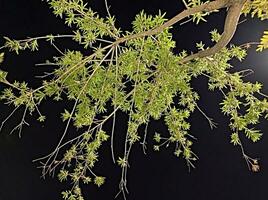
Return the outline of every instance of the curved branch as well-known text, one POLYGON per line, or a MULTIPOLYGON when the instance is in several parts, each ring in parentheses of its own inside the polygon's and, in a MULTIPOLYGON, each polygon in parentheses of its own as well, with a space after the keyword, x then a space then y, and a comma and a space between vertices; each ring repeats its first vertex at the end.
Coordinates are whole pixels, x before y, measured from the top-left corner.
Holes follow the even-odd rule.
POLYGON ((199 52, 189 56, 185 57, 181 62, 184 63, 188 62, 193 59, 206 57, 214 54, 218 52, 228 44, 233 37, 236 31, 238 23, 241 13, 241 11, 244 5, 247 0, 237 0, 235 1, 230 1, 230 5, 228 6, 228 10, 227 15, 225 20, 224 31, 222 34, 221 38, 213 47, 199 52))
POLYGON ((187 9, 178 14, 174 17, 166 22, 162 25, 154 29, 120 38, 113 43, 114 46, 132 39, 149 36, 157 34, 161 32, 165 29, 171 26, 185 18, 190 16, 199 12, 209 12, 217 10, 223 8, 228 7, 227 15, 225 20, 224 31, 222 34, 221 38, 213 47, 196 53, 192 55, 188 56, 181 60, 181 63, 185 63, 197 58, 207 57, 214 54, 218 52, 228 44, 232 38, 236 30, 243 6, 249 0, 214 0, 214 1, 202 4, 202 5, 187 9))
POLYGON ((183 19, 199 12, 209 12, 217 10, 228 6, 233 0, 216 0, 211 2, 210 2, 202 4, 202 5, 187 9, 178 14, 160 26, 159 26, 154 29, 128 36, 120 38, 114 42, 114 45, 118 45, 119 44, 127 41, 131 39, 134 39, 142 37, 149 36, 157 34, 161 32, 165 29, 169 27, 170 27, 183 19))

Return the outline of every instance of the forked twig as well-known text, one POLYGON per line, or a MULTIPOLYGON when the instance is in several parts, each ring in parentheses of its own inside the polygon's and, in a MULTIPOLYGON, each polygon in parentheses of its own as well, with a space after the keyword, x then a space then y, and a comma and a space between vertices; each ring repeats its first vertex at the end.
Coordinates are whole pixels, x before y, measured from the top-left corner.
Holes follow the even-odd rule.
POLYGON ((214 122, 213 119, 207 116, 203 110, 202 112, 202 110, 197 104, 196 102, 195 104, 197 108, 200 112, 207 120, 211 129, 216 128, 217 128, 217 123, 214 122))

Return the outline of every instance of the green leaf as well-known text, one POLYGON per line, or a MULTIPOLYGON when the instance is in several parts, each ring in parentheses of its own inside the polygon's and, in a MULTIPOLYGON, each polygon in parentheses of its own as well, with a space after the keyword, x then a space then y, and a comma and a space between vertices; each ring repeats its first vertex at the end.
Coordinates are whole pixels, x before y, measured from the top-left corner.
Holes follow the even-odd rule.
POLYGON ((71 119, 72 114, 71 116, 71 112, 70 114, 69 111, 65 109, 64 112, 63 114, 62 112, 62 120, 65 121, 69 119, 70 117, 71 119))
POLYGON ((159 133, 155 133, 154 138, 155 142, 159 143, 161 140, 161 135, 159 133))
POLYGON ((253 141, 254 142, 256 142, 260 140, 262 135, 259 130, 250 129, 246 129, 245 132, 247 137, 253 141))
POLYGON ((51 45, 54 41, 55 39, 55 37, 51 34, 46 36, 47 37, 46 41, 49 41, 51 45))
POLYGON ((94 180, 94 184, 98 186, 99 187, 104 184, 105 180, 105 177, 97 176, 96 176, 94 180))
POLYGON ((35 39, 31 41, 30 44, 31 51, 35 51, 38 50, 38 43, 36 39, 35 39))
POLYGON ((91 179, 90 177, 83 177, 82 179, 84 184, 87 184, 93 181, 91 179))
POLYGON ((0 53, 0 64, 3 62, 4 58, 4 53, 0 53))
POLYGON ((153 147, 154 151, 160 151, 160 146, 158 145, 154 145, 153 147))
POLYGON ((240 141, 238 133, 232 133, 231 136, 231 144, 232 142, 235 146, 236 145, 240 144, 240 141))
POLYGON ((60 182, 66 181, 69 174, 67 170, 60 170, 59 175, 58 173, 58 178, 60 182))
POLYGON ((180 149, 177 149, 174 153, 177 157, 181 157, 180 156, 182 152, 180 149))
POLYGON ((46 116, 42 115, 38 117, 40 118, 36 119, 40 122, 44 122, 46 118, 46 116))
POLYGON ((4 71, 0 70, 0 82, 6 82, 6 78, 8 73, 4 71))
POLYGON ((122 168, 126 167, 127 166, 127 162, 125 158, 123 158, 119 157, 117 161, 118 165, 122 168))
POLYGON ((61 191, 62 197, 63 199, 66 200, 70 197, 68 196, 72 193, 69 191, 63 191, 62 193, 61 191))

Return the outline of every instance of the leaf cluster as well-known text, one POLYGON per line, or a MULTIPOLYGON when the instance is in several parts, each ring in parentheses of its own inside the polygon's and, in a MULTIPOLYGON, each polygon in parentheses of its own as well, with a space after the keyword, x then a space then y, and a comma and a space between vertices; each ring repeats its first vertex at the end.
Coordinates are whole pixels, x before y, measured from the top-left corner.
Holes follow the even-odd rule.
MULTIPOLYGON (((56 66, 50 73, 50 79, 45 78, 41 86, 34 89, 30 88, 25 82, 9 82, 6 72, 0 70, 0 82, 9 86, 1 92, 0 99, 16 108, 25 107, 22 122, 17 126, 21 130, 22 125, 27 124, 24 120, 27 113, 38 112, 38 121, 43 122, 46 118, 37 107, 47 99, 52 99, 56 101, 66 100, 72 104, 72 108, 65 108, 62 112, 61 117, 66 126, 61 138, 54 151, 41 160, 44 175, 57 173, 60 182, 68 181, 72 183, 72 189, 62 192, 63 199, 70 200, 82 200, 81 184, 94 184, 99 187, 105 183, 105 177, 94 174, 95 163, 100 159, 98 152, 104 142, 110 140, 113 160, 121 167, 120 191, 125 195, 127 179, 127 170, 130 165, 129 158, 133 145, 142 144, 145 150, 147 135, 147 128, 142 132, 143 126, 147 127, 151 120, 159 120, 163 119, 169 132, 167 136, 156 132, 153 138, 155 142, 154 150, 159 151, 166 147, 171 147, 175 156, 185 159, 188 167, 194 167, 194 161, 199 157, 191 150, 195 138, 190 133, 191 126, 189 119, 196 110, 201 112, 208 121, 211 128, 215 126, 211 118, 206 115, 198 105, 198 101, 201 97, 191 86, 192 80, 200 76, 208 77, 208 90, 218 90, 224 95, 221 105, 222 113, 230 117, 231 143, 240 146, 244 157, 250 163, 253 170, 258 170, 258 163, 245 154, 240 138, 241 133, 254 142, 261 139, 262 133, 253 127, 259 122, 261 117, 268 118, 268 107, 267 96, 261 93, 262 84, 242 81, 246 71, 230 72, 233 66, 229 63, 233 59, 243 60, 247 53, 244 48, 232 45, 209 57, 199 58, 187 63, 180 62, 188 55, 186 51, 176 53, 174 49, 176 44, 170 31, 170 27, 157 34, 130 39, 121 44, 116 42, 118 38, 126 37, 156 28, 163 24, 166 20, 161 12, 156 16, 148 15, 143 11, 138 14, 132 23, 132 31, 123 34, 114 25, 115 21, 113 17, 102 18, 81 0, 48 0, 49 4, 57 16, 65 19, 65 23, 74 29, 74 35, 51 35, 23 40, 12 40, 6 37, 6 47, 17 53, 28 48, 38 50, 38 39, 44 39, 52 44, 56 38, 69 37, 77 41, 86 48, 91 47, 90 55, 85 55, 79 51, 67 50, 59 56, 54 58, 45 64, 56 66), (114 155, 113 148, 113 143, 116 121, 116 115, 119 111, 128 114, 127 130, 125 134, 124 149, 119 155, 114 155), (70 126, 77 128, 78 135, 67 141, 66 137, 70 126), (104 130, 103 125, 113 118, 112 130, 104 130)), ((222 36, 214 29, 211 33, 211 42, 218 42, 222 36)), ((203 4, 198 0, 183 1, 188 8, 203 4)), ((200 13, 193 16, 193 21, 197 23, 203 20, 208 13, 200 13)), ((196 44, 198 50, 204 50, 208 48, 201 42, 196 44)), ((0 54, 0 63, 4 55, 0 54)))

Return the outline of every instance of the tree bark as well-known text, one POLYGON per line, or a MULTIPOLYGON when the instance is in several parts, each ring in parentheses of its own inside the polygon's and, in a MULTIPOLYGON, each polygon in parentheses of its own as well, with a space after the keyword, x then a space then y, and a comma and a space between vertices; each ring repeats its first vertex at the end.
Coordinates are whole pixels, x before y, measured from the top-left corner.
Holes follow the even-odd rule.
POLYGON ((182 61, 182 63, 185 63, 197 58, 201 58, 205 57, 210 56, 218 52, 223 48, 228 45, 228 44, 233 37, 236 31, 238 23, 241 13, 243 7, 246 1, 247 0, 240 0, 234 1, 236 0, 230 0, 228 5, 228 9, 226 18, 225 20, 224 31, 222 34, 221 38, 213 47, 199 52, 189 56, 185 57, 182 61))
POLYGON ((199 12, 210 12, 224 8, 228 8, 225 21, 224 30, 222 34, 221 39, 211 48, 196 53, 188 56, 182 59, 181 63, 185 63, 197 58, 200 58, 210 56, 218 52, 228 44, 232 38, 236 30, 237 26, 241 13, 243 7, 247 0, 215 0, 210 2, 202 4, 202 5, 187 9, 178 14, 171 19, 166 22, 162 25, 154 29, 128 36, 120 38, 114 42, 114 45, 117 45, 121 43, 125 42, 129 40, 148 36, 157 34, 161 32, 165 29, 173 25, 187 17, 188 17, 199 12))

